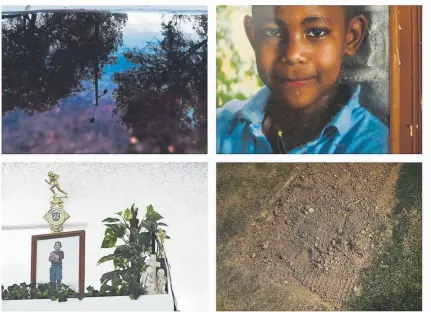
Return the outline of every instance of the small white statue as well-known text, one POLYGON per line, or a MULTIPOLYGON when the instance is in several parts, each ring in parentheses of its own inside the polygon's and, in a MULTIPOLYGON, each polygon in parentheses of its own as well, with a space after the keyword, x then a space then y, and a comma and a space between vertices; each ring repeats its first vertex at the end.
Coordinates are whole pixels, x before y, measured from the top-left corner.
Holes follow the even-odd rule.
POLYGON ((157 272, 157 292, 160 294, 166 294, 166 285, 167 279, 165 275, 164 269, 160 268, 157 272))
POLYGON ((145 273, 142 276, 141 282, 144 286, 145 290, 146 290, 147 294, 155 294, 157 293, 156 288, 156 273, 152 266, 148 266, 145 273))

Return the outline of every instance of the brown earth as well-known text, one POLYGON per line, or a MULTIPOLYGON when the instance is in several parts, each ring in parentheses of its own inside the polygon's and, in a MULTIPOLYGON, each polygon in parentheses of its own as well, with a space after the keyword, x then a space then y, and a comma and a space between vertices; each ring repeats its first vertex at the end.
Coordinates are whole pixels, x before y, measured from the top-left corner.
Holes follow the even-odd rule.
MULTIPOLYGON (((226 168, 219 170, 221 166, 233 166, 229 164, 219 165, 217 175, 217 220, 225 225, 218 227, 217 258, 217 310, 323 310, 342 309, 348 299, 363 292, 360 280, 361 271, 371 264, 373 258, 391 238, 393 227, 392 213, 397 201, 396 196, 400 164, 335 164, 274 164, 276 171, 259 171, 269 179, 276 172, 285 172, 283 179, 268 191, 268 183, 253 186, 250 180, 236 189, 242 190, 237 194, 235 188, 221 187, 238 171, 226 168), (242 215, 232 216, 243 219, 236 224, 242 229, 235 228, 230 236, 224 219, 233 202, 242 215), (247 198, 246 192, 261 198, 247 198), (268 196, 261 196, 265 190, 268 196), (250 204, 258 207, 247 208, 250 204)), ((244 171, 250 173, 252 164, 245 164, 244 171)), ((378 263, 383 271, 389 267, 384 263, 378 263)))

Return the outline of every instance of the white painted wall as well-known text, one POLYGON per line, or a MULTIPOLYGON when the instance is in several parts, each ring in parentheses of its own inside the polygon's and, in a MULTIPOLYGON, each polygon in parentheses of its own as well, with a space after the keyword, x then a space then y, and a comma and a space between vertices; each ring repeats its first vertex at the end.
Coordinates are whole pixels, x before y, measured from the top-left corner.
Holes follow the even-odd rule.
POLYGON ((65 191, 69 193, 69 198, 65 200, 65 208, 71 216, 64 231, 86 230, 86 285, 100 286, 100 275, 112 269, 110 262, 96 266, 98 259, 114 250, 100 248, 104 233, 103 219, 136 203, 144 214, 147 205, 151 204, 164 218, 164 222, 168 224, 167 233, 172 239, 166 242, 165 246, 171 266, 174 289, 179 308, 184 311, 200 311, 207 310, 208 295, 207 198, 207 164, 202 163, 17 163, 5 163, 2 167, 2 250, 1 254, 2 266, 2 285, 8 285, 30 280, 31 235, 50 233, 48 224, 42 218, 49 207, 50 193, 48 186, 44 181, 48 171, 53 171, 60 175, 60 184, 65 191), (28 229, 17 229, 24 227, 28 229))

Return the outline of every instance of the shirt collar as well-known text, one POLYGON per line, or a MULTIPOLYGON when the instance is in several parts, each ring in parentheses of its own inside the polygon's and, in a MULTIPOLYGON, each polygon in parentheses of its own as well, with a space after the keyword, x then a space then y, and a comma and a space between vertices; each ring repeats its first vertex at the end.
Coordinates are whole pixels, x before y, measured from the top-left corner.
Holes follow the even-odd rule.
MULTIPOLYGON (((252 97, 247 102, 244 106, 244 108, 239 111, 239 118, 242 120, 247 121, 259 127, 262 127, 263 120, 265 116, 265 112, 271 92, 265 85, 252 97)), ((361 88, 359 84, 355 88, 354 92, 346 104, 325 127, 322 132, 322 135, 328 127, 335 127, 341 135, 345 134, 351 126, 353 109, 354 109, 360 106, 359 101, 359 96, 361 88)))
POLYGON ((325 127, 322 133, 324 132, 326 128, 331 127, 335 127, 341 135, 344 135, 350 128, 352 124, 352 119, 353 109, 360 107, 359 100, 359 95, 361 88, 359 84, 358 84, 355 89, 352 95, 348 101, 344 106, 335 116, 325 127))

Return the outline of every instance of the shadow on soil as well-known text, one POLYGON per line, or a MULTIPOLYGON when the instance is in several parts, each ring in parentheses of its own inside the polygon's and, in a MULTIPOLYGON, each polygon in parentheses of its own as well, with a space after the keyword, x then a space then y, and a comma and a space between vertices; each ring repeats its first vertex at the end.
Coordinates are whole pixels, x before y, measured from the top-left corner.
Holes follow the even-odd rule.
POLYGON ((422 198, 422 164, 405 164, 401 166, 397 187, 397 203, 392 213, 393 225, 392 236, 380 253, 375 256, 370 266, 362 271, 360 281, 362 288, 359 296, 354 297, 345 305, 344 310, 376 310, 415 311, 422 310, 422 198))
POLYGON ((260 210, 263 203, 271 197, 277 191, 290 175, 294 165, 282 163, 249 163, 245 164, 227 163, 217 165, 217 244, 227 240, 233 236, 242 232, 248 220, 249 216, 260 210))

